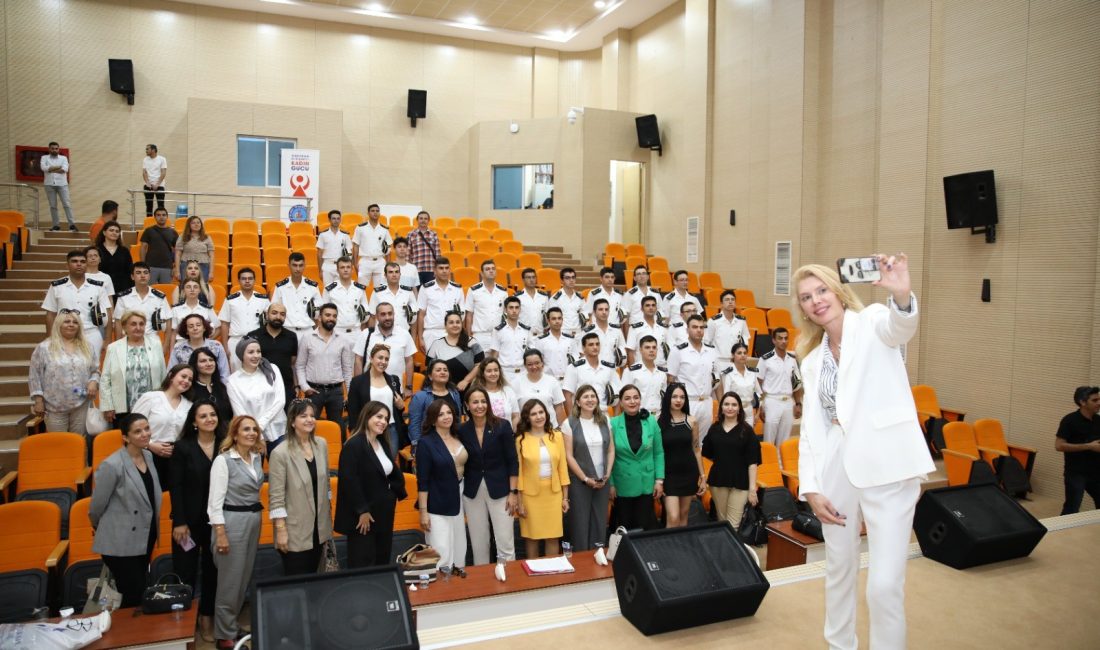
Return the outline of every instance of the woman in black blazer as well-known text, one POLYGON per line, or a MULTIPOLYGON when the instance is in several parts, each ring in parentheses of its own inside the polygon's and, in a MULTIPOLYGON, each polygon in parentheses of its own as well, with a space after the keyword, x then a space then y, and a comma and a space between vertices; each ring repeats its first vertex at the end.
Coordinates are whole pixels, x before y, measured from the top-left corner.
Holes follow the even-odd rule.
POLYGON ((465 470, 463 500, 475 565, 489 563, 489 537, 490 519, 497 550, 497 562, 515 560, 513 515, 518 501, 518 463, 513 431, 510 422, 497 418, 491 409, 487 390, 479 386, 470 389, 466 395, 467 410, 472 418, 459 428, 458 437, 468 454, 465 470))
POLYGON ((176 443, 171 460, 172 470, 170 491, 173 523, 172 538, 173 569, 181 580, 191 585, 194 593, 200 564, 202 577, 199 617, 200 634, 205 641, 212 643, 214 639, 213 620, 217 580, 217 572, 210 546, 212 535, 207 511, 212 463, 225 436, 227 422, 220 419, 215 403, 206 399, 194 403, 189 411, 179 439, 176 443))
POLYGON ((390 347, 382 343, 377 343, 371 348, 369 362, 365 372, 355 377, 349 385, 347 403, 349 428, 359 423, 361 410, 371 401, 377 401, 386 406, 389 416, 387 436, 390 457, 396 457, 399 446, 400 431, 404 429, 404 404, 400 379, 396 376, 385 372, 390 359, 390 347))
POLYGON ((347 536, 348 568, 355 568, 392 563, 392 538, 396 502, 406 497, 404 475, 388 451, 387 432, 390 427, 390 407, 378 401, 369 401, 363 409, 358 421, 340 455, 334 530, 347 536))
POLYGON ((464 469, 468 453, 457 436, 458 426, 457 414, 449 399, 437 398, 427 408, 417 450, 416 463, 418 490, 418 503, 421 527, 426 533, 428 543, 440 553, 439 568, 465 568, 467 544, 461 493, 464 469))

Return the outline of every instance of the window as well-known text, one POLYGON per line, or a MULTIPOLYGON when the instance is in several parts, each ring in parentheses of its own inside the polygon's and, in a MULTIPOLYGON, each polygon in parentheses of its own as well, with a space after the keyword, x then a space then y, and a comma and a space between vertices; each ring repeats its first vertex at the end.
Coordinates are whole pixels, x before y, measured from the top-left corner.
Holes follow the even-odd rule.
POLYGON ((238 135, 237 142, 237 182, 238 186, 280 187, 281 157, 282 149, 296 149, 296 140, 291 139, 238 135))
POLYGON ((493 175, 493 210, 511 209, 551 209, 553 205, 553 163, 510 165, 496 165, 492 167, 493 175))

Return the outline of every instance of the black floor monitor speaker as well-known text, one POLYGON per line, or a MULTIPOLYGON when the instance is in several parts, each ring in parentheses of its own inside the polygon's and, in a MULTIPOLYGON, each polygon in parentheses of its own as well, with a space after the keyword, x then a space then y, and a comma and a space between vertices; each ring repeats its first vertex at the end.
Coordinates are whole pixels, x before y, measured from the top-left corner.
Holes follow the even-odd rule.
POLYGON ((274 579, 257 583, 252 602, 253 650, 335 650, 364 648, 393 649, 411 649, 419 647, 409 603, 400 572, 396 565, 349 571, 274 579))
POLYGON ((614 576, 621 613, 643 634, 648 635, 692 627, 755 614, 770 586, 756 560, 736 536, 731 526, 724 522, 626 534, 614 559, 614 576))
POLYGON ((994 171, 986 170, 943 177, 946 212, 949 229, 979 227, 994 225, 998 224, 998 214, 996 198, 994 171))
POLYGON ((914 529, 924 556, 957 569, 961 569, 1028 556, 1048 531, 1038 520, 997 486, 991 484, 950 487, 928 490, 920 498, 916 507, 914 529))

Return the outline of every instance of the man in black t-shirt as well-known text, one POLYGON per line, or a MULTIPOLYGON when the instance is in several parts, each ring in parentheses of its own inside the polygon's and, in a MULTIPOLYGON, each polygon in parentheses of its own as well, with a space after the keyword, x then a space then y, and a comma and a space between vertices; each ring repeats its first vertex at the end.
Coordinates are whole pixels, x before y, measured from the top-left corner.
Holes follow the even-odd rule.
POLYGON ((175 247, 178 234, 174 228, 168 225, 168 212, 163 208, 157 208, 154 214, 156 224, 146 229, 141 233, 141 260, 149 265, 151 273, 150 284, 172 283, 175 272, 175 247))
POLYGON ((1065 454, 1064 478, 1065 488, 1065 500, 1061 515, 1078 513, 1085 491, 1091 496, 1096 508, 1100 508, 1100 414, 1100 387, 1081 386, 1075 390, 1074 399, 1079 408, 1062 419, 1058 429, 1055 448, 1065 454))
POLYGON ((298 350, 298 336, 293 332, 283 327, 286 317, 286 307, 279 303, 271 303, 266 312, 266 325, 250 332, 247 336, 256 339, 260 345, 263 358, 279 369, 284 385, 287 407, 296 398, 296 392, 294 373, 294 366, 298 350))

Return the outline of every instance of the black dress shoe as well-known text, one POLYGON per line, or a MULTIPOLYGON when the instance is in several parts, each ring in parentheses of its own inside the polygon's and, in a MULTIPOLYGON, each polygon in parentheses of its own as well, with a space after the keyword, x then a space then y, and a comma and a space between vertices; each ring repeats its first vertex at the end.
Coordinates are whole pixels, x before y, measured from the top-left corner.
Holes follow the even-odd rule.
POLYGON ((73 225, 70 225, 69 230, 72 232, 78 232, 78 230, 77 226, 73 225))
POLYGON ((59 231, 61 230, 60 226, 54 226, 49 230, 54 232, 59 231))

